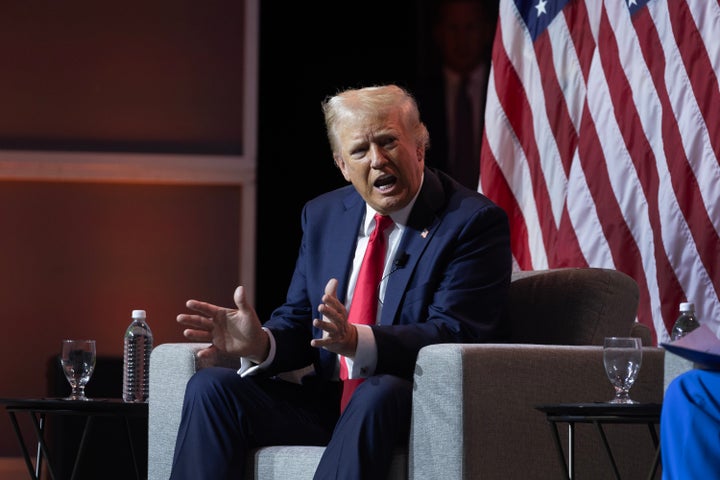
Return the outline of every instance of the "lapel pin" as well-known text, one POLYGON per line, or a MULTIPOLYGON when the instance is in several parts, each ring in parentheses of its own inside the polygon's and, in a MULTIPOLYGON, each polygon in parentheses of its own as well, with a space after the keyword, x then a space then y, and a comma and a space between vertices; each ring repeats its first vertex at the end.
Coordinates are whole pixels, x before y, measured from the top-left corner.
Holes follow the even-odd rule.
POLYGON ((423 239, 426 238, 429 232, 427 228, 425 229, 421 232, 421 236, 423 239))

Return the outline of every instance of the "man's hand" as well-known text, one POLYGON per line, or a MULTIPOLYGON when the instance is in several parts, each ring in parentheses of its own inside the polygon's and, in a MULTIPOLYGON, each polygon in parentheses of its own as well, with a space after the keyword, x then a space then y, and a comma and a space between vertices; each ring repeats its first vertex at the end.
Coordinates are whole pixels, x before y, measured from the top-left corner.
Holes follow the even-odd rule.
POLYGON ((339 300, 337 296, 337 289, 338 281, 335 279, 330 279, 325 288, 325 292, 322 298, 322 304, 317 308, 322 315, 322 319, 313 319, 313 325, 323 330, 323 335, 321 339, 312 339, 310 344, 314 347, 322 347, 329 351, 348 357, 354 357, 357 346, 357 339, 358 335, 356 326, 347 321, 347 311, 344 305, 339 300))
POLYGON ((198 352, 199 357, 215 357, 222 354, 236 355, 245 357, 254 362, 260 363, 266 358, 269 351, 269 340, 267 334, 263 329, 255 311, 247 302, 243 286, 238 286, 234 293, 234 300, 238 310, 230 309, 195 300, 189 300, 186 304, 187 308, 195 312, 194 314, 179 314, 176 321, 187 328, 182 332, 186 338, 193 341, 210 342, 211 346, 198 352))

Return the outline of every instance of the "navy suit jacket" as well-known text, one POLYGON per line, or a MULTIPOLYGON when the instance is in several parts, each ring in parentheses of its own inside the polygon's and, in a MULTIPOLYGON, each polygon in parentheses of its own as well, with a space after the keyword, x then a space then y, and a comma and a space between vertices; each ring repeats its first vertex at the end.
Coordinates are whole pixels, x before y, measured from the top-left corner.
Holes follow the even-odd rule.
MULTIPOLYGON (((387 284, 380 322, 373 329, 378 351, 376 374, 392 374, 411 379, 418 351, 427 344, 502 341, 508 328, 500 322, 512 271, 508 220, 505 212, 481 194, 461 186, 444 173, 426 168, 421 191, 411 212, 397 251, 406 260, 386 278, 387 284)), ((321 338, 322 331, 312 326, 312 319, 321 317, 318 310, 326 284, 330 278, 338 278, 338 297, 344 302, 361 221, 365 212, 365 203, 352 186, 348 185, 315 198, 305 205, 302 215, 303 234, 298 258, 285 303, 275 310, 264 326, 272 331, 277 346, 276 355, 268 374, 300 368, 313 363, 317 374, 329 380, 335 371, 337 355, 324 349, 309 346, 311 338, 321 338)))

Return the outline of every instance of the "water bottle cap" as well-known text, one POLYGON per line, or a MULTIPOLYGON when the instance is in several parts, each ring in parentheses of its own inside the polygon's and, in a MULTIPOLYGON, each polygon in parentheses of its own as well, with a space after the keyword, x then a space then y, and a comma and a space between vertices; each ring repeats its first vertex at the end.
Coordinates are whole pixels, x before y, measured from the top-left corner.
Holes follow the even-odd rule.
POLYGON ((680 305, 679 310, 682 312, 694 311, 694 303, 690 302, 681 302, 680 305))
POLYGON ((135 319, 144 319, 146 318, 146 314, 145 310, 133 310, 132 313, 132 318, 135 319))

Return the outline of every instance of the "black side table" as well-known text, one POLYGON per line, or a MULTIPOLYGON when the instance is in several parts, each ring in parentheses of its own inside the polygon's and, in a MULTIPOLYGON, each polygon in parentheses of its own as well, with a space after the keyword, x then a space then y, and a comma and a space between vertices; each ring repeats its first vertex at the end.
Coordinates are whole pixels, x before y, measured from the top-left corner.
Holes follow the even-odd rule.
POLYGON ((142 480, 129 423, 129 418, 138 417, 147 422, 148 410, 148 403, 126 403, 116 398, 96 398, 86 401, 67 400, 60 398, 43 398, 35 399, 5 398, 0 400, 0 405, 3 405, 8 413, 23 454, 30 476, 34 480, 39 480, 42 469, 43 456, 47 464, 47 470, 52 480, 59 480, 53 467, 52 455, 45 438, 46 416, 59 415, 79 416, 85 419, 81 440, 74 461, 71 479, 75 479, 80 461, 86 447, 88 434, 96 417, 121 417, 124 423, 137 480, 142 480), (33 469, 32 459, 18 423, 17 413, 25 413, 29 415, 38 440, 36 455, 36 464, 33 469))
POLYGON ((660 423, 661 404, 646 404, 642 403, 634 404, 586 403, 566 403, 562 404, 552 404, 536 405, 536 409, 545 413, 552 430, 558 452, 567 478, 574 479, 574 423, 590 423, 596 426, 611 464, 616 479, 620 480, 620 475, 611 449, 603 428, 604 424, 647 424, 655 449, 654 461, 648 476, 649 480, 654 477, 659 465, 660 455, 660 448, 658 436, 655 425, 660 423), (568 460, 566 461, 558 430, 558 423, 567 423, 569 436, 568 445, 568 460))

